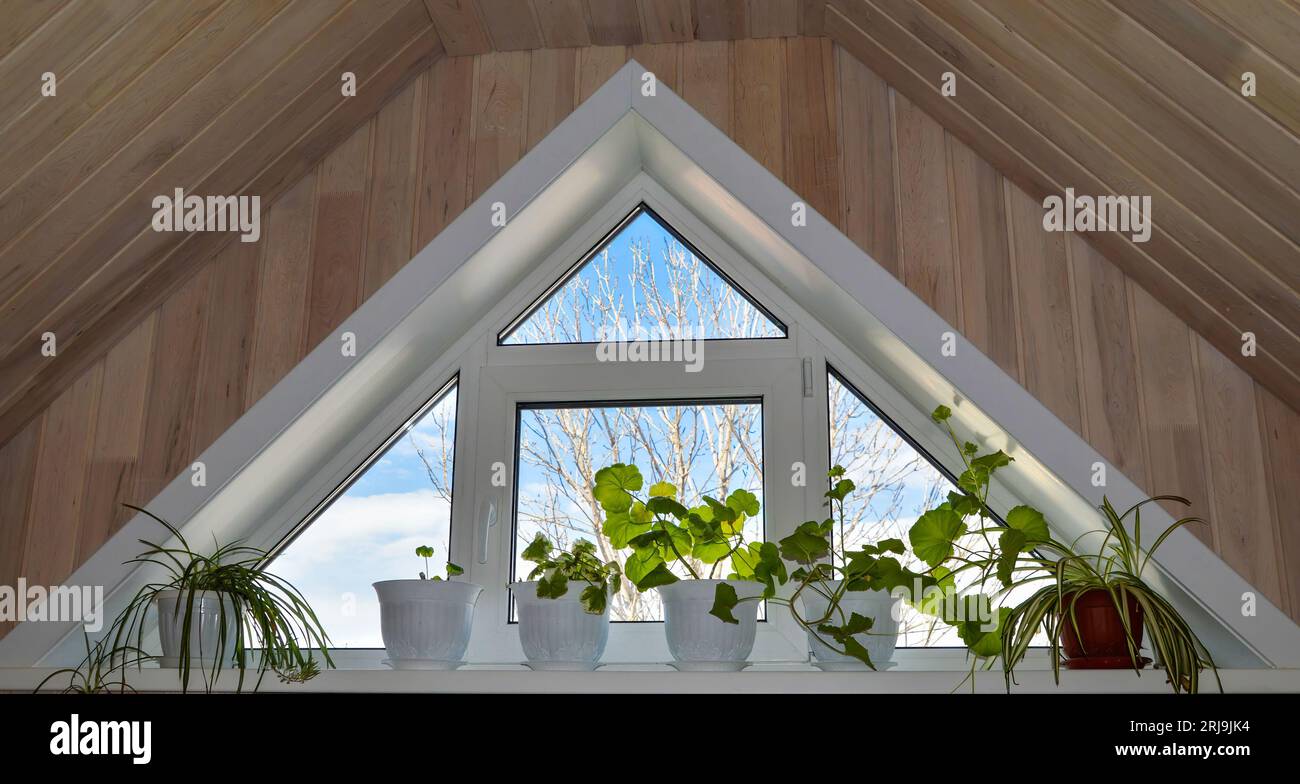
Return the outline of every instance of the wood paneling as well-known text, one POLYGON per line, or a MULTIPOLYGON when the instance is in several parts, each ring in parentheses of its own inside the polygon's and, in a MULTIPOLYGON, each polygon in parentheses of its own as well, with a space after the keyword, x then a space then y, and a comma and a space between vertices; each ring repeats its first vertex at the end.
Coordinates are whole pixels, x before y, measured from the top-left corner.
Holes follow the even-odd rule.
POLYGON ((1077 235, 1072 235, 1068 246, 1074 290, 1074 304, 1080 353, 1080 385, 1085 435, 1090 444, 1127 476, 1146 477, 1142 445, 1137 366, 1126 279, 1123 273, 1077 235))
MULTIPOLYGON (((0 585, 16 586, 18 578, 23 576, 23 557, 27 528, 27 516, 35 480, 36 461, 44 415, 34 420, 0 448, 0 585)), ((0 635, 5 634, 14 625, 14 621, 0 621, 0 635)))
POLYGON ((839 127, 843 213, 842 224, 846 235, 870 254, 873 258, 897 277, 902 276, 899 255, 896 161, 889 87, 881 78, 842 48, 836 47, 839 87, 839 127))
POLYGON ((1284 606, 1277 560, 1255 392, 1249 376, 1198 336, 1196 340, 1203 423, 1203 440, 1208 456, 1207 466, 1212 478, 1213 506, 1216 549, 1226 562, 1274 602, 1284 606))
MULTIPOLYGON (((231 235, 154 232, 150 227, 152 196, 182 186, 191 194, 255 193, 268 202, 379 107, 392 91, 441 50, 419 0, 387 0, 361 8, 335 1, 278 7, 276 3, 254 4, 256 12, 237 15, 214 27, 220 14, 194 30, 127 91, 56 149, 77 152, 79 162, 51 179, 34 170, 26 176, 38 187, 76 185, 51 211, 40 217, 0 254, 0 276, 22 291, 6 286, 0 321, 7 330, 0 353, 0 375, 12 380, 0 394, 0 441, 11 434, 133 326, 219 251, 231 235), (56 363, 42 363, 31 337, 45 331, 58 333, 62 349, 56 363), (355 97, 341 95, 340 73, 356 72, 360 90, 355 97), (203 65, 195 71, 188 58, 166 62, 189 47, 203 65), (115 110, 130 124, 144 123, 139 133, 111 119, 115 110), (93 175, 78 184, 76 172, 88 164, 93 175), (140 101, 133 103, 126 96, 142 83, 140 101), (258 30, 256 22, 262 14, 272 18, 258 30), (102 166, 93 166, 99 155, 111 158, 102 166), (308 39, 295 49, 284 42, 308 39), (166 78, 174 74, 195 82, 166 78)), ((0 222, 13 218, 4 205, 19 211, 31 209, 30 193, 11 190, 0 198, 0 222)))
POLYGON ((369 171, 369 195, 367 204, 362 299, 368 298, 411 258, 410 247, 413 235, 414 210, 423 112, 418 109, 423 106, 425 79, 421 76, 383 107, 374 122, 374 135, 369 171))
MULTIPOLYGON (((311 273, 311 245, 319 174, 313 172, 270 207, 256 308, 256 329, 245 402, 248 407, 258 400, 298 362, 303 354, 307 310, 306 299, 311 273)), ((384 269, 383 264, 377 261, 375 269, 384 269)))
POLYGON ((493 53, 479 58, 472 131, 471 201, 479 196, 521 157, 524 147, 527 108, 529 57, 528 53, 493 53))
MULTIPOLYGON (((1078 433, 1083 434, 1080 405, 1073 308, 1066 251, 1067 235, 1043 230, 1041 205, 1018 188, 1008 187, 1008 213, 1020 325, 1019 336, 1024 374, 1024 386, 1059 418, 1078 433)), ((908 255, 904 271, 912 260, 908 255)))
POLYGON ((992 166, 955 138, 946 136, 960 286, 959 297, 962 333, 1013 378, 1021 379, 1017 345, 1015 293, 1012 276, 1003 179, 992 166))
MULTIPOLYGON (((1140 404, 1144 413, 1148 464, 1148 487, 1153 493, 1181 495, 1191 501, 1190 509, 1171 502, 1163 504, 1168 511, 1177 516, 1191 514, 1213 521, 1209 482, 1202 440, 1202 420, 1198 403, 1197 372, 1192 350, 1192 334, 1186 325, 1142 289, 1130 282, 1128 288, 1139 363, 1140 404)), ((1208 544, 1214 546, 1213 526, 1192 526, 1190 530, 1208 544)))
MULTIPOLYGON (((151 362, 158 313, 152 313, 110 351, 104 361, 102 389, 108 391, 100 397, 93 445, 86 479, 85 498, 78 526, 76 558, 78 564, 87 558, 130 517, 130 511, 121 506, 121 500, 136 498, 136 478, 140 462, 151 362)), ((238 367, 229 377, 215 373, 210 376, 219 384, 241 384, 247 369, 238 367)), ((251 319, 244 315, 241 325, 236 319, 222 320, 220 329, 245 330, 251 328, 251 319)), ((206 434, 195 430, 195 441, 205 437, 215 438, 221 431, 206 434)), ((235 414, 242 413, 242 398, 237 409, 235 414)))
POLYGON ((947 159, 944 129, 904 97, 894 95, 895 129, 898 148, 899 204, 902 249, 902 279, 909 288, 951 325, 959 325, 957 300, 956 259, 952 227, 947 159))
MULTIPOLYGON (((1213 526, 1196 532, 1263 591, 1296 613, 1298 585, 1285 566, 1300 562, 1296 488, 1300 487, 1300 417, 1283 399, 1263 389, 1144 288, 1096 237, 1044 232, 1040 194, 951 132, 971 118, 958 103, 935 111, 899 92, 846 48, 830 51, 822 40, 774 39, 484 54, 425 62, 417 79, 386 87, 387 100, 352 125, 330 128, 331 145, 272 174, 285 188, 267 204, 260 243, 227 243, 182 262, 191 269, 132 321, 73 379, 52 407, 38 406, 0 447, 0 578, 61 579, 121 524, 120 502, 146 503, 343 319, 630 57, 636 56, 850 237, 936 306, 959 330, 1145 489, 1187 495, 1213 526)), ((844 16, 831 7, 828 28, 845 35, 844 16)), ((1025 167, 1026 159, 1009 154, 1001 159, 1025 167)), ((364 79, 355 106, 368 99, 364 79)))
POLYGON ((1257 387, 1264 428, 1264 441, 1269 467, 1269 485, 1272 490, 1275 533, 1278 547, 1279 567, 1293 617, 1300 614, 1300 482, 1295 481, 1300 475, 1300 415, 1266 390, 1257 387))
POLYGON ((23 560, 23 575, 32 585, 53 585, 67 576, 76 565, 78 523, 84 502, 86 478, 94 436, 103 378, 103 363, 98 363, 85 373, 52 404, 45 414, 35 466, 35 477, 28 511, 23 560))
MULTIPOLYGON (((1300 269, 1295 264, 1300 234, 1300 184, 1286 173, 1294 165, 1295 128, 1276 129, 1258 108, 1223 110, 1242 102, 1239 69, 1230 84, 1223 76, 1235 47, 1254 63, 1252 48, 1186 2, 1120 3, 1122 48, 1103 24, 1082 24, 1063 17, 1088 13, 1103 20, 1110 11, 1097 0, 1051 5, 993 0, 830 0, 824 23, 829 34, 1037 199, 1072 188, 1077 194, 1143 196, 1151 198, 1153 229, 1146 242, 1115 231, 1091 232, 1093 244, 1230 358, 1294 407, 1300 404, 1300 269), (1246 331, 1256 333, 1265 348, 1248 363, 1235 350, 1246 331), (945 73, 955 76, 955 94, 940 91, 945 73), (1245 137, 1264 143, 1267 158, 1258 158, 1245 137), (1203 118, 1211 110, 1219 115, 1213 123, 1203 118), (1177 97, 1168 85, 1182 81, 1177 97)), ((1269 81, 1274 109, 1300 104, 1300 83, 1273 67, 1259 72, 1269 81)))
POLYGON ((468 205, 468 164, 469 160, 471 115, 469 111, 448 111, 447 107, 472 105, 474 85, 474 58, 449 58, 438 63, 429 71, 426 95, 424 150, 419 187, 417 248, 423 248, 468 205))

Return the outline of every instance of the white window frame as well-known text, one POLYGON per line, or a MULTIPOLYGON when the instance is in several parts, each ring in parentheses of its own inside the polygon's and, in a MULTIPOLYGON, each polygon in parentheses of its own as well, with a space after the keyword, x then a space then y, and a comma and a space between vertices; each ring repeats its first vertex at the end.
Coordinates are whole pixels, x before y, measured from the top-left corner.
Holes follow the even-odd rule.
MULTIPOLYGON (((832 367, 941 463, 952 447, 924 413, 841 343, 651 177, 642 172, 537 265, 521 284, 465 336, 474 342, 452 362, 459 378, 450 556, 467 570, 463 579, 482 585, 467 659, 473 664, 503 664, 523 661, 516 627, 508 618, 511 573, 518 406, 529 403, 582 402, 660 402, 728 398, 760 398, 763 404, 764 482, 762 498, 766 541, 777 541, 804 520, 825 517, 823 478, 829 468, 827 367, 832 367), (643 202, 732 282, 785 325, 786 338, 728 339, 704 341, 701 372, 689 373, 678 363, 602 363, 593 344, 498 344, 498 336, 553 289, 556 280, 643 202), (794 487, 791 480, 795 462, 804 464, 805 486, 794 487)), ((603 661, 610 665, 661 663, 671 660, 660 622, 613 623, 603 661)), ((796 662, 809 660, 805 636, 782 607, 770 607, 757 635, 752 662, 796 662)), ((963 648, 900 648, 895 659, 956 670, 968 666, 963 648)), ((385 654, 381 649, 343 649, 336 658, 341 667, 379 667, 385 654)), ((1005 511, 1020 501, 1001 487, 991 489, 991 507, 1005 511)), ((425 380, 436 389, 447 383, 445 377, 425 380)))

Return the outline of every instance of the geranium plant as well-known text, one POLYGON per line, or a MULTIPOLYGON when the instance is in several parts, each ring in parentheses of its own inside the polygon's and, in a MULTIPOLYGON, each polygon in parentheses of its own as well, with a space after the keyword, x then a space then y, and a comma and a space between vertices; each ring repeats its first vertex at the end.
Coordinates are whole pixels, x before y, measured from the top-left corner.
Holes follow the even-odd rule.
POLYGON ((868 650, 856 637, 870 633, 877 619, 844 610, 843 603, 850 592, 880 590, 890 593, 903 586, 912 589, 936 584, 934 577, 907 569, 897 557, 906 553, 902 540, 888 539, 849 551, 845 544, 845 500, 857 487, 838 464, 830 470, 831 487, 824 495, 832 516, 820 521, 806 521, 775 545, 765 543, 742 550, 732 560, 753 578, 766 585, 762 597, 739 598, 731 585, 718 585, 711 614, 728 623, 737 623, 733 610, 740 602, 765 600, 787 607, 796 623, 836 653, 853 657, 875 669, 868 650), (826 610, 807 616, 800 600, 805 592, 818 594, 826 600, 826 610), (777 588, 788 583, 793 586, 788 597, 776 597, 777 588))
POLYGON ((596 554, 596 545, 587 539, 578 539, 567 551, 557 549, 544 534, 539 533, 520 555, 523 559, 536 564, 526 579, 537 581, 536 595, 540 598, 556 599, 567 594, 570 581, 586 584, 579 597, 585 612, 597 615, 603 614, 607 608, 610 594, 618 591, 621 585, 621 571, 617 561, 602 562, 596 554))
MULTIPOLYGON (((435 551, 433 547, 428 545, 416 546, 415 554, 419 557, 424 559, 425 565, 425 570, 418 573, 421 580, 428 579, 434 581, 442 581, 443 577, 435 575, 429 576, 429 571, 428 560, 434 556, 435 551)), ((445 567, 446 580, 465 573, 463 568, 458 565, 448 561, 445 567)))
POLYGON ((655 482, 641 495, 644 480, 638 466, 618 463, 596 472, 593 494, 606 515, 601 529, 615 549, 631 549, 622 572, 641 592, 682 579, 672 569, 676 564, 693 579, 711 579, 720 575, 733 579, 758 579, 751 565, 752 554, 772 545, 746 545, 744 541, 744 523, 759 513, 760 505, 756 495, 740 488, 729 494, 724 502, 709 496, 702 497, 703 504, 688 509, 678 498, 678 488, 669 482, 655 482), (730 564, 730 572, 722 571, 730 564))

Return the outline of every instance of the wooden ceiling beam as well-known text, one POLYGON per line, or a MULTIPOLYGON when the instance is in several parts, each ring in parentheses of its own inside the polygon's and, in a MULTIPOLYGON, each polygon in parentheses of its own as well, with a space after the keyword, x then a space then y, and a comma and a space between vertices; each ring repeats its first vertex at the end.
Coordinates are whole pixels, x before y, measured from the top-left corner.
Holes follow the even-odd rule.
MULTIPOLYGON (((1061 193, 1067 182, 1084 192, 1105 193, 1104 186, 1094 176, 974 82, 950 98, 940 94, 941 76, 953 67, 904 28, 862 0, 830 0, 826 15, 826 33, 1036 198, 1061 193)), ((1149 242, 1139 246, 1116 232, 1097 232, 1088 239, 1147 291, 1158 292, 1167 306, 1290 405, 1300 409, 1300 376, 1293 372, 1300 350, 1294 339, 1276 345, 1260 337, 1261 351, 1253 358, 1241 357, 1241 329, 1225 312, 1247 324, 1253 319, 1267 324, 1269 317, 1198 262, 1192 255, 1156 227, 1149 242), (1156 253, 1181 265, 1175 272, 1155 262, 1156 253), (1217 294, 1227 307, 1212 307, 1200 295, 1217 294)), ((1272 335, 1280 329, 1274 323, 1272 335)))

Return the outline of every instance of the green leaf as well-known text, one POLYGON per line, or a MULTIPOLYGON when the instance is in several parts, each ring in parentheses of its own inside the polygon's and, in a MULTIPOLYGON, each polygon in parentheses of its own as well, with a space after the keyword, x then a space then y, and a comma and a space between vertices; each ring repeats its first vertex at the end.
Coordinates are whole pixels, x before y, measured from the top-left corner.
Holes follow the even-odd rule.
POLYGON ((673 498, 661 496, 657 496, 649 499, 646 503, 647 510, 656 516, 669 515, 674 518, 680 520, 687 517, 689 510, 673 498))
POLYGON ((600 504, 606 513, 626 512, 630 509, 634 499, 631 493, 640 490, 643 484, 643 479, 637 466, 618 463, 599 470, 596 475, 592 494, 600 504))
POLYGON ((654 497, 662 497, 675 498, 677 494, 677 488, 672 483, 661 481, 651 485, 648 492, 649 496, 654 497))
POLYGON ((580 601, 584 608, 585 612, 596 615, 600 615, 604 613, 607 605, 608 599, 607 591, 603 585, 590 585, 580 593, 580 601))
POLYGON ((638 580, 633 581, 638 590, 643 592, 658 586, 670 584, 678 581, 679 579, 676 575, 671 572, 665 564, 661 562, 638 580))
POLYGON ((1021 531, 1028 542, 1043 542, 1050 539, 1050 532, 1043 514, 1032 507, 1026 505, 1022 505, 1009 510, 1005 521, 1010 528, 1021 531))
POLYGON ((464 574, 464 569, 455 563, 449 562, 446 565, 446 573, 448 578, 464 574))
POLYGON ((1019 555, 1026 543, 1026 536, 1020 529, 1010 528, 1002 532, 998 545, 1000 551, 997 562, 997 579, 1006 587, 1011 587, 1014 577, 1014 570, 1019 555))
POLYGON ((647 548, 649 549, 635 551, 626 558, 623 571, 625 577, 635 585, 639 587, 642 580, 657 567, 663 564, 663 560, 658 554, 657 548, 647 548))
POLYGON ((850 479, 841 479, 828 491, 823 495, 826 497, 838 501, 843 501, 856 487, 855 483, 850 479))
POLYGON ((850 637, 843 641, 845 653, 861 661, 873 670, 876 669, 870 657, 869 651, 855 638, 850 637))
POLYGON ((951 409, 944 405, 938 405, 931 414, 932 419, 936 422, 940 423, 948 420, 951 416, 951 409))
POLYGON ((971 462, 971 466, 979 466, 986 469, 991 473, 995 469, 1008 465, 1014 459, 1001 450, 975 458, 971 462))
POLYGON ((961 517, 950 508, 939 507, 923 514, 909 531, 909 539, 913 552, 929 566, 934 568, 952 556, 954 541, 964 534, 966 530, 961 517))
POLYGON ((809 521, 800 525, 793 533, 779 541, 780 553, 785 559, 799 563, 810 564, 823 558, 830 553, 831 547, 827 533, 823 532, 822 525, 814 521, 809 521))
POLYGON ((532 541, 521 554, 522 558, 527 561, 538 563, 546 561, 551 553, 552 545, 548 538, 543 533, 538 533, 532 541))
POLYGON ((955 512, 964 518, 970 516, 978 514, 982 507, 979 498, 969 493, 959 493, 954 491, 948 493, 948 504, 955 512))
POLYGON ((739 621, 732 612, 739 602, 738 596, 733 586, 724 582, 717 585, 715 589, 715 598, 714 603, 709 613, 727 623, 738 625, 739 621))
POLYGON ((756 496, 747 490, 741 489, 737 489, 730 494, 727 498, 726 505, 740 515, 752 517, 758 514, 760 509, 760 504, 756 496))
POLYGON ((567 580, 564 575, 560 574, 558 570, 552 570, 548 574, 544 575, 539 579, 537 589, 537 596, 540 598, 549 598, 553 599, 558 598, 566 594, 568 589, 567 580))
POLYGON ((602 527, 602 531, 615 549, 621 550, 627 547, 632 539, 650 530, 651 526, 650 522, 635 522, 632 515, 628 510, 623 512, 608 513, 602 527))
POLYGON ((434 556, 434 548, 430 546, 425 545, 423 546, 418 546, 415 551, 416 557, 430 558, 434 556))

